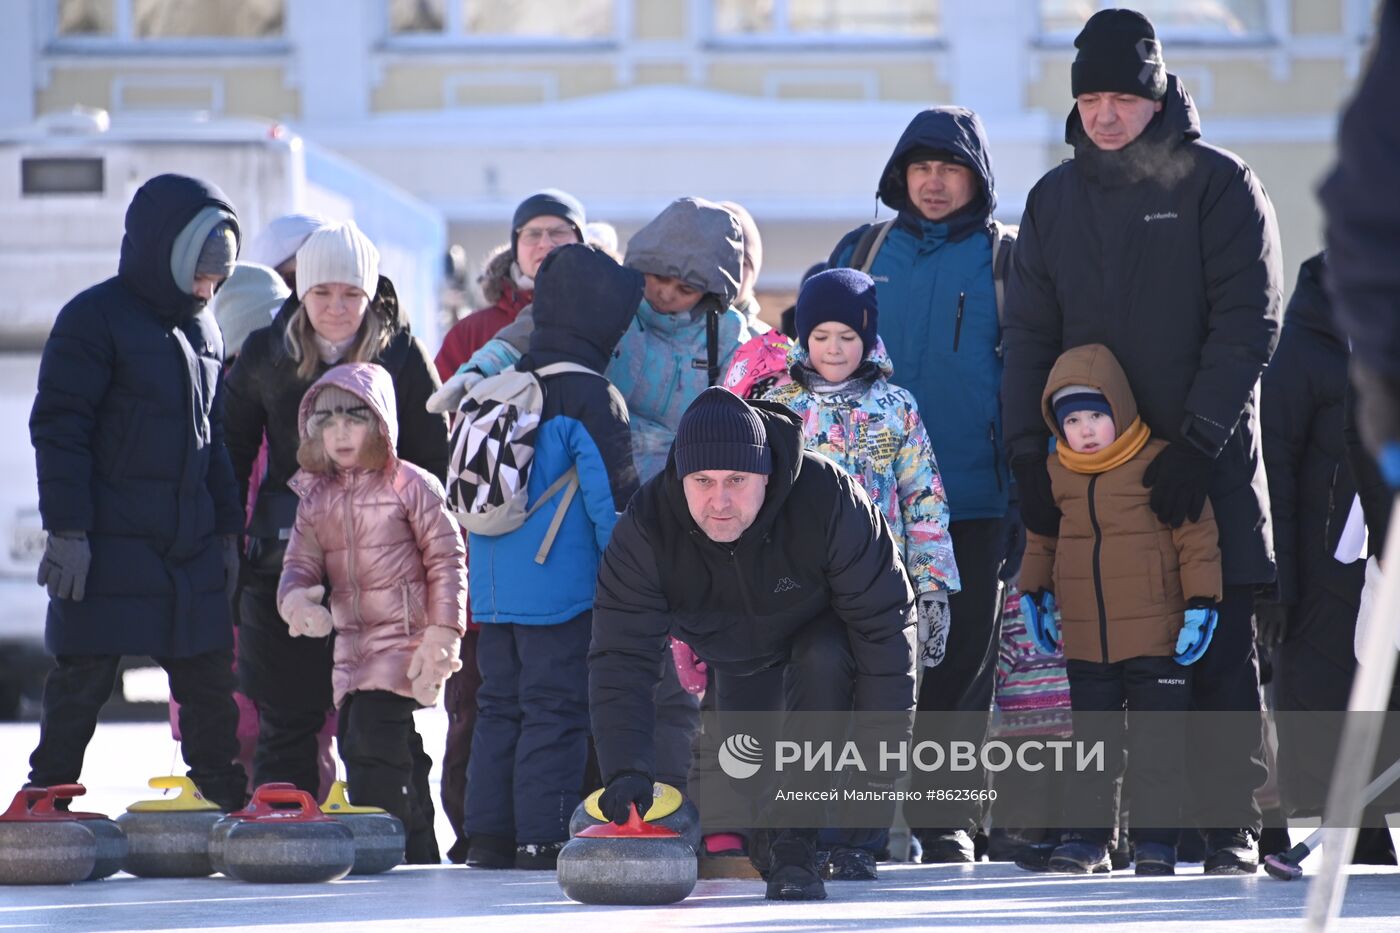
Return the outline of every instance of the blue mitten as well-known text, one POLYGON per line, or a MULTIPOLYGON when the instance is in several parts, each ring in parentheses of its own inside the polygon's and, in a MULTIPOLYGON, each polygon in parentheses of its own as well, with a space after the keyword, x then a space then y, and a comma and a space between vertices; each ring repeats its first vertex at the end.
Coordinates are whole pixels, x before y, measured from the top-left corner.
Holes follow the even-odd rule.
POLYGON ((1218 622, 1218 610, 1214 602, 1206 600, 1192 600, 1184 614, 1184 622, 1177 641, 1174 659, 1177 663, 1184 666, 1193 664, 1204 655, 1209 646, 1218 622))
POLYGON ((1044 590, 1031 594, 1023 594, 1020 599, 1020 605, 1025 625, 1038 650, 1048 655, 1053 655, 1059 653, 1061 636, 1059 624, 1059 614, 1053 594, 1044 590))

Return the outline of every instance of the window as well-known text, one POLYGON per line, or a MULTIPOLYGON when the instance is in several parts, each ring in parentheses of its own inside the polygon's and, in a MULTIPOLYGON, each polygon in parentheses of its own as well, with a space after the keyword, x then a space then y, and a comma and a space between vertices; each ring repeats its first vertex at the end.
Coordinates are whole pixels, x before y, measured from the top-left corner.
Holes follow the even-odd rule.
POLYGON ((931 38, 938 34, 940 23, 938 0, 712 0, 713 28, 716 36, 728 39, 789 37, 796 38, 829 38, 838 36, 912 38, 916 39, 931 38))
POLYGON ((1138 0, 1131 4, 1090 0, 1040 0, 1042 30, 1045 34, 1074 36, 1090 16, 1099 9, 1127 5, 1141 12, 1151 20, 1160 36, 1179 36, 1206 39, 1255 38, 1272 34, 1269 11, 1271 0, 1138 0))
POLYGON ((209 2, 205 0, 58 0, 56 35, 60 38, 90 38, 126 40, 205 39, 262 40, 280 38, 283 32, 285 0, 239 0, 235 2, 209 2))
POLYGON ((482 38, 558 41, 583 41, 612 39, 616 32, 615 0, 389 0, 389 30, 392 35, 400 37, 482 38))

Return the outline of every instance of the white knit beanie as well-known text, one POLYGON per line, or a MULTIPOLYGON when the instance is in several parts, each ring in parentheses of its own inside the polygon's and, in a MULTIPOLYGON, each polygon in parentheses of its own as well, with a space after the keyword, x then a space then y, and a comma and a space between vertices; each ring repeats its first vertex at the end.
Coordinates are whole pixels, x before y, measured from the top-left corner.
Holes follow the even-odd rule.
POLYGON ((311 234, 317 230, 333 225, 330 220, 313 214, 293 213, 275 218, 248 243, 240 256, 241 260, 276 268, 295 256, 299 248, 311 234))
POLYGON ((210 304, 211 309, 223 335, 225 360, 239 353, 245 340, 253 331, 270 325, 274 316, 291 293, 280 276, 271 267, 239 261, 210 304))
POLYGON ((379 254, 377 249, 352 221, 320 229, 310 235, 298 250, 296 279, 298 298, 302 299, 313 286, 328 283, 340 283, 358 286, 372 298, 377 293, 379 254))

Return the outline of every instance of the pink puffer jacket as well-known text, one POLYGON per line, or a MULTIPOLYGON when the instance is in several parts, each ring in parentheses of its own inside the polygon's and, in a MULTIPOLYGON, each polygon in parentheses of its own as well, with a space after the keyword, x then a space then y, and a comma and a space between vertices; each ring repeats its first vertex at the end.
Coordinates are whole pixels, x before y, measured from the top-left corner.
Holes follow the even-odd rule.
MULTIPOLYGON (((300 470, 288 484, 301 498, 285 559, 278 594, 279 605, 289 590, 329 582, 330 606, 335 630, 333 688, 337 707, 350 691, 385 690, 412 697, 407 668, 427 626, 438 625, 463 633, 466 599, 465 551, 456 523, 448 511, 442 486, 432 475, 392 455, 383 471, 337 470, 319 475, 300 470)), ((392 453, 396 446, 397 426, 392 382, 386 371, 375 364, 350 364, 332 368, 305 394, 298 418, 303 438, 319 390, 332 383, 362 398, 377 414, 392 453)))

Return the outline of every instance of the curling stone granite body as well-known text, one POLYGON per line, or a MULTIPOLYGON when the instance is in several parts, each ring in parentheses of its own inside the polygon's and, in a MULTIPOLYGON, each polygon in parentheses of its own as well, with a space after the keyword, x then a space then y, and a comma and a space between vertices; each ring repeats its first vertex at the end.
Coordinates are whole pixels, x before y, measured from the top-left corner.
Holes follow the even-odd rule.
POLYGON ((82 819, 78 821, 94 835, 96 842, 95 862, 93 870, 86 880, 98 880, 108 877, 122 869, 129 854, 129 842, 124 832, 116 822, 105 818, 99 819, 82 819))
POLYGON ((162 776, 147 781, 152 788, 178 791, 174 798, 139 801, 133 804, 116 821, 128 838, 129 850, 124 867, 129 873, 143 877, 204 877, 213 872, 208 853, 208 844, 211 827, 223 816, 218 807, 205 799, 188 777, 162 776))
POLYGON ((70 884, 93 877, 97 857, 98 842, 93 832, 78 820, 47 820, 36 822, 0 822, 0 885, 70 884))
POLYGON ((401 864, 405 856, 406 835, 401 821, 380 808, 351 805, 345 782, 336 781, 332 785, 325 802, 320 805, 322 813, 350 827, 355 841, 356 857, 350 873, 359 875, 383 873, 401 864))
POLYGON ((239 820, 225 835, 222 855, 225 874, 242 881, 257 883, 309 883, 336 880, 348 874, 355 861, 355 841, 350 828, 335 820, 310 822, 239 820))
MULTIPOLYGON (((700 811, 674 787, 657 782, 657 808, 666 812, 664 817, 652 817, 650 809, 645 815, 647 822, 678 832, 693 852, 700 852, 700 811)), ((574 816, 568 819, 568 834, 572 839, 584 827, 597 827, 607 822, 598 808, 598 797, 603 793, 596 790, 574 807, 574 816)))
POLYGON ((696 883, 697 864, 695 851, 682 838, 599 838, 575 837, 560 851, 557 864, 557 876, 560 887, 569 898, 587 904, 614 905, 662 905, 680 901, 690 894, 696 883))

